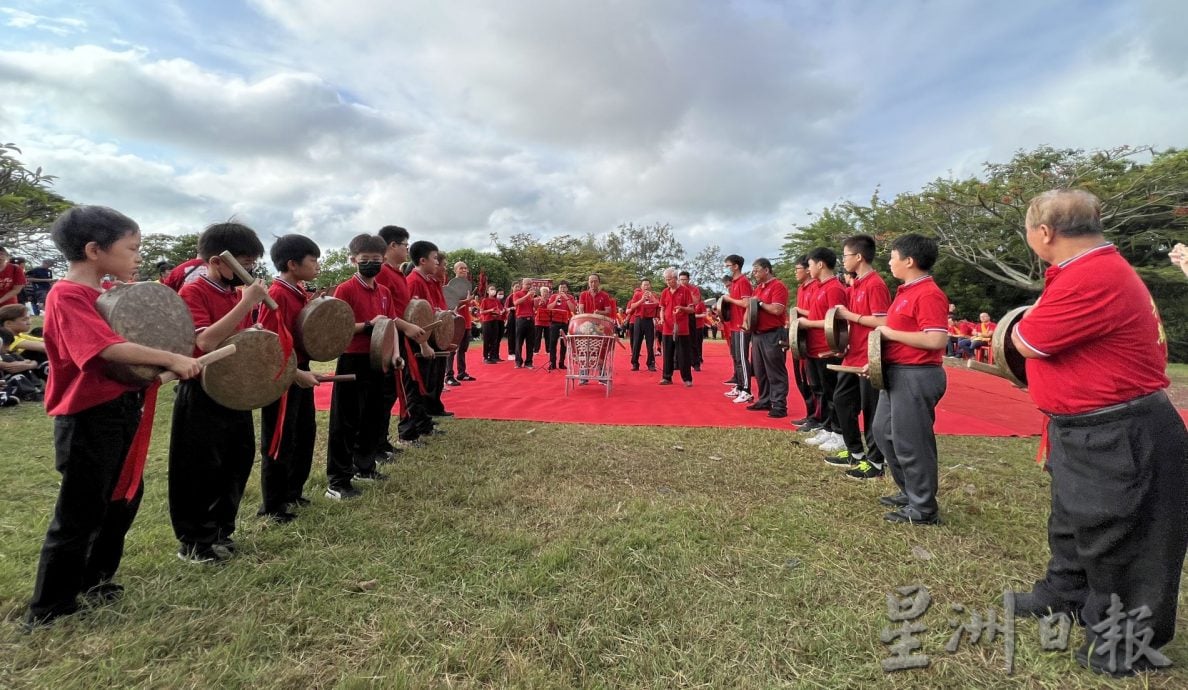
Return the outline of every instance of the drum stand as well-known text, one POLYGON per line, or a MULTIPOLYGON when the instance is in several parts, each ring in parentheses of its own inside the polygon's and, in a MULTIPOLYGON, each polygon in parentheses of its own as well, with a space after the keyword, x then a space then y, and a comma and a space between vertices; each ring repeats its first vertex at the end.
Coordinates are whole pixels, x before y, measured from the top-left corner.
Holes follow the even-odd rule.
POLYGON ((596 335, 564 335, 567 351, 565 385, 565 396, 569 395, 572 387, 593 380, 605 386, 605 395, 609 397, 612 385, 614 357, 617 340, 614 336, 596 335))

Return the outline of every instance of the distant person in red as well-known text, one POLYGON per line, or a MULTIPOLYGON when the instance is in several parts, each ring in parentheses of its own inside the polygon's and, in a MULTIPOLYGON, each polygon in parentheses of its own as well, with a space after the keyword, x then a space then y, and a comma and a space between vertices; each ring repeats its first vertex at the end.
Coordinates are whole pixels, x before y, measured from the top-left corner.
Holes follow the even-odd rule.
POLYGON ((958 340, 958 352, 961 357, 967 359, 973 359, 975 355, 975 350, 986 347, 990 344, 996 325, 988 313, 983 312, 979 316, 979 322, 971 328, 971 334, 967 337, 958 340))
POLYGON ((702 361, 702 349, 704 336, 703 332, 705 308, 699 288, 691 283, 691 274, 687 271, 683 270, 678 273, 678 282, 690 290, 693 300, 694 312, 689 316, 690 322, 691 353, 693 370, 699 372, 702 361))
POLYGON ((27 282, 26 276, 21 266, 11 261, 10 253, 4 248, 0 246, 0 306, 18 304, 18 296, 24 288, 27 282))
POLYGON ((550 300, 550 328, 553 332, 554 348, 550 353, 550 369, 555 368, 566 369, 567 346, 564 337, 567 333, 570 319, 577 312, 578 306, 577 301, 571 293, 568 281, 560 280, 557 286, 557 292, 550 300))
POLYGON ((646 345, 646 366, 648 371, 656 371, 655 356, 655 334, 654 321, 658 314, 659 306, 658 296, 652 290, 651 280, 643 279, 628 303, 626 311, 630 319, 632 335, 631 346, 631 371, 638 371, 640 367, 640 350, 646 345))
POLYGON ((783 418, 787 416, 788 377, 786 363, 787 355, 780 342, 786 337, 787 308, 789 299, 787 287, 773 274, 770 260, 760 257, 752 263, 752 273, 756 284, 754 293, 759 311, 755 332, 752 336, 752 357, 758 392, 755 402, 745 408, 754 411, 767 411, 770 418, 783 418))
POLYGON ((800 317, 799 323, 807 329, 808 365, 810 376, 819 383, 822 393, 821 399, 823 428, 805 442, 810 445, 817 445, 827 452, 838 452, 845 447, 836 413, 834 397, 837 383, 837 373, 829 369, 827 365, 838 365, 842 359, 829 346, 824 333, 825 317, 831 307, 847 304, 847 289, 835 275, 837 256, 833 250, 825 247, 817 247, 807 255, 810 276, 818 283, 813 291, 808 315, 800 317))
POLYGON ((679 369, 684 386, 691 387, 693 383, 692 374, 692 348, 689 316, 694 313, 693 295, 687 287, 679 283, 676 268, 665 269, 663 276, 667 287, 662 292, 660 298, 660 313, 663 342, 663 370, 660 385, 672 385, 673 370, 679 369))
POLYGON ((535 329, 534 301, 536 297, 536 291, 533 287, 531 279, 525 278, 520 281, 520 288, 513 292, 510 299, 515 310, 515 348, 514 352, 516 368, 534 368, 533 362, 535 329))
POLYGON ((207 262, 199 256, 180 264, 174 268, 160 281, 178 293, 183 286, 207 274, 207 262))
MULTIPOLYGON (((751 359, 752 334, 743 329, 744 320, 747 302, 754 292, 749 278, 741 271, 746 260, 741 256, 734 253, 724 258, 724 265, 730 273, 727 279, 727 292, 721 299, 729 311, 729 317, 722 317, 723 335, 729 339, 733 370, 733 388, 726 393, 727 397, 733 398, 735 403, 744 404, 752 402, 751 381, 753 370, 751 359)), ((726 309, 720 305, 724 315, 726 309)))
POLYGON ((1062 189, 1044 193, 1031 200, 1025 219, 1027 245, 1048 265, 1043 293, 1010 334, 1014 345, 1026 359, 1027 387, 1038 408, 1048 416, 1047 434, 1052 506, 1047 528, 1051 556, 1046 574, 1029 593, 1016 595, 1016 611, 1038 616, 1057 610, 1077 615, 1085 627, 1086 640, 1076 654, 1077 662, 1098 672, 1122 677, 1171 665, 1159 650, 1174 638, 1181 575, 1188 543, 1188 430, 1167 396, 1167 337, 1150 293, 1130 264, 1103 235, 1100 201, 1087 191, 1062 189), (1125 616, 1126 647, 1112 631, 1115 613, 1125 616), (1131 648, 1135 638, 1144 642, 1137 652, 1131 648))
MULTIPOLYGON (((538 295, 533 301, 534 325, 534 332, 535 342, 533 346, 534 352, 539 352, 540 342, 544 343, 546 353, 553 357, 555 344, 551 327, 551 313, 548 307, 552 297, 550 288, 542 286, 539 290, 538 295)), ((551 361, 547 368, 551 370, 556 368, 551 361)))
POLYGON ((613 319, 613 301, 609 294, 602 290, 600 276, 592 273, 588 278, 588 289, 582 292, 579 298, 580 312, 598 314, 613 319))
POLYGON ((482 330, 483 352, 484 363, 489 364, 499 363, 499 352, 498 329, 499 323, 502 318, 502 305, 497 296, 497 288, 493 285, 488 285, 487 294, 479 303, 479 318, 482 330))

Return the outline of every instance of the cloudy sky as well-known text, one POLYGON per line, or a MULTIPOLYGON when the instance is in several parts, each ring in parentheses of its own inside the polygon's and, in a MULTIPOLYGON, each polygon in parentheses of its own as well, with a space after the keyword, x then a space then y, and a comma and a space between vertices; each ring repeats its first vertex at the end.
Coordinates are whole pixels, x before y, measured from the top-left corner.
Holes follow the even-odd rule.
POLYGON ((447 248, 491 249, 490 233, 601 234, 622 223, 670 222, 691 254, 709 243, 749 257, 777 254, 784 235, 811 212, 837 201, 914 190, 937 176, 974 174, 983 164, 1041 144, 1089 149, 1124 144, 1188 146, 1188 2, 1177 0, 1051 2, 962 0, 730 2, 723 0, 529 0, 471 1, 255 0, 59 2, 54 0, 0 0, 0 139, 22 147, 25 161, 59 176, 58 191, 76 202, 112 205, 137 219, 146 231, 190 232, 234 214, 266 236, 298 231, 333 249, 355 234, 395 222, 447 248))

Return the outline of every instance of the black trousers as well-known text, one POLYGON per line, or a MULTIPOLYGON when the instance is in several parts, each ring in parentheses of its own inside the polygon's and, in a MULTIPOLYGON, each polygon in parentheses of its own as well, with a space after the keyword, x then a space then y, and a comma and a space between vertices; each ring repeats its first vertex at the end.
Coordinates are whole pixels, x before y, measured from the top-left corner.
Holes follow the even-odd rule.
POLYGON ((702 329, 697 326, 697 318, 695 314, 688 315, 689 325, 689 334, 692 365, 699 368, 702 363, 702 345, 704 337, 702 329))
POLYGON ((517 348, 517 319, 513 316, 505 321, 505 333, 507 337, 508 348, 507 349, 509 355, 515 355, 517 348))
POLYGON ((648 369, 655 369, 655 324, 653 318, 636 318, 632 327, 631 354, 631 364, 633 369, 638 369, 640 360, 640 349, 646 342, 646 365, 648 369))
POLYGON ((751 347, 752 337, 749 332, 739 330, 731 333, 730 346, 732 362, 733 378, 735 385, 740 391, 751 392, 751 381, 754 370, 751 361, 751 347))
POLYGON ((55 466, 61 477, 58 497, 42 549, 29 609, 34 618, 74 612, 78 594, 113 577, 122 559, 125 536, 135 517, 143 495, 143 482, 130 502, 113 501, 112 496, 140 419, 143 399, 140 393, 127 393, 115 399, 75 414, 54 417, 55 466))
POLYGON ((448 356, 447 373, 450 378, 455 378, 455 365, 457 377, 467 374, 466 354, 469 348, 470 340, 469 327, 467 332, 461 341, 457 350, 448 356))
POLYGON ((405 351, 404 356, 407 363, 402 372, 402 384, 406 393, 407 414, 403 414, 398 425, 399 439, 411 442, 432 431, 434 426, 429 410, 428 378, 433 373, 430 371, 433 358, 424 358, 405 351), (427 393, 422 393, 412 375, 412 364, 414 356, 420 374, 426 385, 427 393))
POLYGON ((483 357, 485 362, 499 361, 499 329, 501 322, 497 321, 487 321, 482 323, 483 357))
POLYGON ((426 380, 426 406, 430 415, 438 415, 445 411, 442 396, 444 389, 447 357, 441 356, 434 356, 426 368, 430 375, 426 380))
POLYGON ((692 345, 690 335, 663 335, 663 368, 662 379, 671 381, 675 369, 679 369, 683 381, 692 381, 692 345))
POLYGON ((171 430, 169 453, 169 511, 175 535, 185 545, 210 544, 233 533, 240 503, 251 471, 256 452, 252 412, 228 409, 211 399, 195 379, 178 383, 171 430))
POLYGON ((870 383, 869 379, 852 373, 838 373, 834 397, 834 407, 841 433, 851 457, 857 458, 861 457, 879 465, 883 464, 883 457, 875 439, 873 425, 878 403, 878 393, 870 383), (859 422, 859 414, 862 414, 863 423, 861 428, 859 422))
POLYGON ((534 348, 535 328, 532 318, 516 318, 516 342, 514 354, 516 363, 526 365, 532 365, 534 348))
POLYGON ((809 380, 807 360, 793 357, 791 364, 796 387, 804 402, 807 418, 819 419, 819 400, 815 397, 814 392, 809 380))
POLYGON ((549 347, 549 361, 550 367, 556 368, 559 364, 564 366, 566 354, 566 345, 563 337, 567 334, 567 323, 553 322, 548 326, 549 336, 551 340, 549 347))
POLYGON ((808 358, 808 364, 820 388, 820 397, 821 419, 827 431, 836 432, 840 431, 835 408, 835 392, 837 384, 837 373, 827 368, 827 364, 839 364, 841 359, 835 358, 808 358))
POLYGON ((335 383, 332 395, 327 446, 327 477, 329 486, 337 488, 349 486, 356 472, 370 472, 375 470, 377 456, 381 443, 386 440, 391 408, 382 375, 371 368, 369 355, 365 353, 345 353, 338 358, 335 373, 339 375, 355 374, 355 382, 335 383))
POLYGON ((782 329, 775 330, 754 334, 751 339, 753 364, 759 392, 754 404, 770 406, 772 412, 786 412, 788 391, 787 356, 780 344, 782 329))
MULTIPOLYGON (((280 400, 261 409, 261 487, 262 497, 261 514, 284 512, 286 505, 300 499, 305 484, 311 472, 316 433, 314 393, 312 388, 302 388, 293 383, 286 393, 286 410, 279 449, 275 458, 269 455, 280 407, 280 400)), ((301 364, 300 369, 308 371, 308 364, 301 364)))
MULTIPOLYGON (((1163 391, 1133 402, 1119 414, 1082 415, 1064 419, 1053 417, 1048 424, 1052 504, 1047 533, 1052 556, 1044 579, 1036 583, 1035 592, 1043 600, 1079 605, 1088 638, 1100 648, 1107 640, 1091 629, 1106 619, 1112 593, 1117 595, 1128 612, 1146 605, 1152 616, 1137 625, 1149 625, 1153 633, 1150 646, 1157 649, 1173 639, 1180 579, 1188 542, 1188 431, 1163 391)), ((1124 655, 1119 644, 1119 669, 1124 655)))

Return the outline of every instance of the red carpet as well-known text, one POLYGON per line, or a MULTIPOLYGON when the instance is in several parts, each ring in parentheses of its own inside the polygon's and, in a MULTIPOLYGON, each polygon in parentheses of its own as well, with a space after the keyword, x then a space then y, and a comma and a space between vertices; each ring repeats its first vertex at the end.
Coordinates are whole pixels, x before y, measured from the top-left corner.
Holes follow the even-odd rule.
MULTIPOLYGON (((772 420, 763 412, 747 411, 723 395, 729 388, 721 383, 730 376, 730 365, 726 344, 718 339, 705 342, 703 371, 694 373, 694 387, 685 389, 676 375, 673 386, 658 386, 659 373, 630 371, 630 351, 619 347, 615 354, 615 375, 610 397, 605 397, 605 388, 595 382, 574 388, 569 397, 565 397, 564 371, 546 371, 547 356, 536 355, 536 369, 516 369, 511 361, 492 365, 482 363, 480 345, 475 341, 468 353, 469 373, 478 380, 447 389, 444 399, 446 407, 462 418, 621 425, 707 426, 789 429, 789 420, 804 417, 803 405, 794 389, 789 400, 789 418, 772 420)), ((1025 392, 994 376, 946 366, 948 388, 937 409, 936 433, 948 435, 1013 436, 1039 435, 1044 419, 1025 392)), ((315 390, 317 410, 329 409, 330 387, 325 385, 315 390)))

